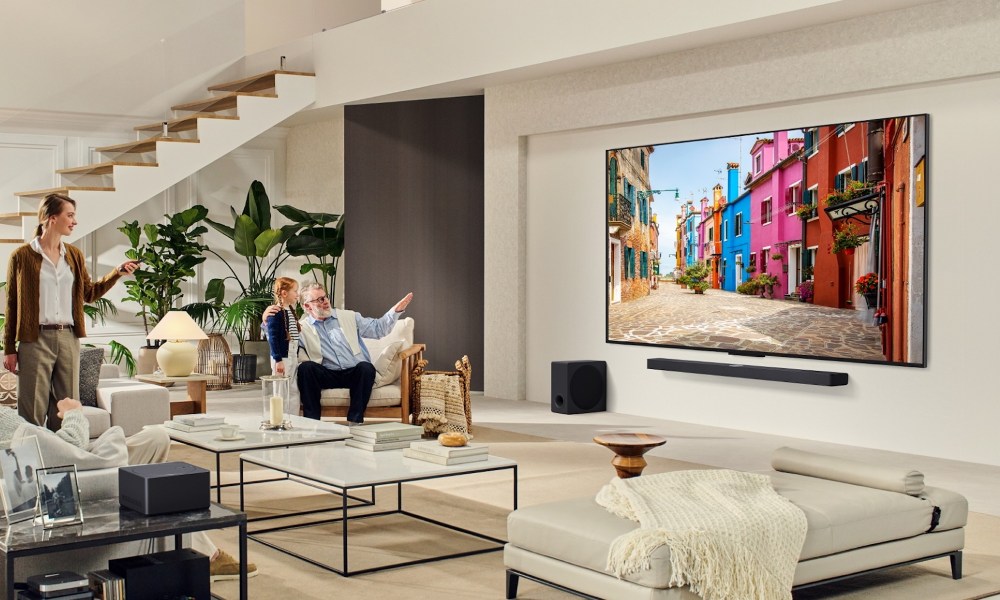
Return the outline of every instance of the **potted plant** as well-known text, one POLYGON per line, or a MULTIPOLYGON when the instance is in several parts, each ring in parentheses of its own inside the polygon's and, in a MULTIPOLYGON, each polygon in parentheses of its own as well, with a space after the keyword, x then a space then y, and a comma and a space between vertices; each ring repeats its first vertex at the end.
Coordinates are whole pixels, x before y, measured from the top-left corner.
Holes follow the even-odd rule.
POLYGON ((281 227, 287 241, 286 250, 290 256, 310 259, 300 268, 300 274, 312 273, 315 280, 323 285, 332 301, 336 296, 336 274, 340 259, 344 251, 344 216, 330 213, 310 213, 288 205, 274 206, 278 212, 290 220, 292 224, 281 227))
POLYGON ((771 254, 771 259, 775 261, 779 261, 780 262, 784 258, 783 254, 779 252, 774 252, 776 253, 771 254))
POLYGON ((848 180, 843 190, 834 192, 828 195, 825 201, 826 207, 834 207, 860 197, 870 192, 870 186, 860 181, 848 180))
POLYGON ((814 295, 814 282, 810 279, 799 284, 798 290, 799 302, 805 302, 812 303, 814 295))
MULTIPOLYGON (((142 317, 144 329, 147 335, 156 324, 175 304, 183 295, 180 283, 196 274, 195 267, 206 260, 204 252, 208 248, 197 240, 208 229, 199 224, 209 212, 204 206, 197 205, 171 216, 164 215, 168 219, 166 223, 139 225, 137 221, 123 222, 123 226, 117 229, 129 239, 130 247, 125 253, 127 258, 141 262, 142 266, 133 273, 134 277, 124 282, 127 292, 124 300, 137 303, 141 310, 136 314, 142 317)), ((148 341, 144 347, 140 348, 137 369, 139 373, 151 373, 155 368, 155 349, 159 347, 159 341, 148 341)))
POLYGON ((815 206, 810 204, 800 204, 794 211, 797 216, 804 221, 811 219, 815 214, 815 206))
MULTIPOLYGON (((250 184, 242 212, 238 213, 231 207, 233 222, 231 226, 206 218, 208 224, 233 242, 234 252, 246 260, 246 275, 241 277, 225 258, 211 248, 205 249, 221 260, 232 275, 211 280, 206 289, 206 301, 209 306, 199 307, 209 313, 214 312, 222 329, 233 334, 239 347, 239 356, 253 356, 254 381, 258 367, 262 369, 268 365, 269 352, 266 341, 262 338, 260 324, 263 311, 273 300, 273 288, 278 270, 290 255, 285 246, 295 228, 276 229, 271 226, 271 206, 263 184, 256 180, 250 184), (230 280, 234 281, 238 289, 235 299, 228 304, 224 302, 226 292, 225 283, 230 280)), ((234 373, 237 368, 243 369, 240 374, 247 375, 249 367, 243 366, 251 360, 234 356, 234 373)), ((245 380, 233 377, 236 382, 245 380)))
MULTIPOLYGON (((137 369, 136 359, 130 349, 114 339, 105 344, 110 348, 110 361, 114 364, 121 366, 123 362, 127 377, 135 376, 137 369)), ((114 315, 118 313, 117 308, 106 298, 99 298, 94 302, 83 306, 84 314, 95 322, 105 325, 107 315, 114 315)), ((2 322, 0 322, 0 329, 2 329, 2 322)), ((91 347, 95 344, 86 344, 91 347)))
POLYGON ((878 278, 877 274, 873 272, 869 272, 859 277, 855 283, 855 291, 864 297, 868 308, 874 308, 877 306, 878 278))
POLYGON ((761 297, 770 299, 773 298, 773 288, 778 282, 778 277, 775 275, 771 275, 767 273, 760 273, 756 278, 760 287, 761 297))
POLYGON ((694 282, 690 284, 691 289, 693 289, 695 294, 703 294, 710 286, 708 282, 699 280, 694 282))
POLYGON ((857 228, 853 223, 849 223, 836 231, 834 235, 834 240, 830 251, 835 254, 843 252, 847 255, 853 254, 855 248, 867 241, 867 237, 858 233, 857 228))

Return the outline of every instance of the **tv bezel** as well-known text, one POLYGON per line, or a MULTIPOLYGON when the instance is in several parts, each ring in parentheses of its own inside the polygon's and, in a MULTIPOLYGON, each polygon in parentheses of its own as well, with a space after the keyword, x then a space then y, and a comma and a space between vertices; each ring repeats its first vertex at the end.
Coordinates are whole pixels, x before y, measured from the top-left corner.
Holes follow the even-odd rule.
POLYGON ((604 213, 603 226, 605 271, 603 284, 605 300, 605 342, 618 345, 676 349, 720 353, 724 353, 731 356, 776 357, 915 368, 927 368, 930 333, 928 325, 929 307, 928 287, 930 246, 929 229, 931 204, 930 199, 930 144, 931 140, 930 113, 917 112, 886 117, 874 117, 810 125, 706 137, 665 142, 628 145, 605 150, 604 165, 604 213), (899 362, 766 351, 700 347, 691 345, 620 340, 610 339, 610 311, 612 302, 607 290, 607 284, 611 276, 608 254, 608 232, 610 216, 606 205, 607 199, 608 166, 610 153, 647 146, 653 147, 747 136, 773 135, 778 131, 803 130, 824 127, 833 127, 843 124, 913 117, 924 117, 924 183, 923 258, 922 262, 923 280, 921 295, 923 300, 922 327, 922 362, 899 362))

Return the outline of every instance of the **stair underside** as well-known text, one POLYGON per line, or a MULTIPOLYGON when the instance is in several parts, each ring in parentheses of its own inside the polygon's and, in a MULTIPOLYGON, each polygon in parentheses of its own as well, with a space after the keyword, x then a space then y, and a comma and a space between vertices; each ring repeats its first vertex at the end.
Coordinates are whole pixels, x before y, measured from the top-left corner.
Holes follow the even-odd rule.
POLYGON ((170 108, 174 111, 181 111, 212 112, 233 109, 237 107, 237 97, 244 96, 270 98, 277 98, 277 94, 265 92, 251 92, 237 91, 235 92, 230 92, 197 101, 176 105, 170 108))
POLYGON ((315 73, 275 70, 234 81, 215 85, 208 87, 208 91, 236 91, 251 92, 275 88, 275 75, 280 74, 288 75, 309 76, 314 77, 315 73))
POLYGON ((102 175, 113 174, 113 166, 151 167, 157 167, 159 163, 150 162, 108 161, 108 162, 97 163, 78 167, 57 170, 56 174, 94 175, 102 175))
POLYGON ((75 191, 115 191, 114 187, 75 186, 74 186, 65 186, 61 187, 21 192, 15 192, 14 196, 23 197, 42 198, 52 193, 68 194, 75 191))
POLYGON ((32 212, 17 212, 13 213, 0 213, 0 224, 9 225, 20 225, 23 217, 29 217, 36 216, 36 213, 32 212))
MULTIPOLYGON (((197 128, 197 123, 198 119, 238 120, 240 117, 234 116, 219 115, 212 113, 195 113, 184 117, 167 121, 167 131, 174 132, 189 131, 197 128)), ((163 122, 135 126, 134 131, 161 131, 163 127, 163 122)))
POLYGON ((133 153, 143 153, 155 151, 156 147, 156 142, 160 141, 165 142, 192 143, 198 143, 199 139, 193 138, 188 139, 180 138, 161 137, 160 136, 104 147, 96 148, 96 152, 133 153))

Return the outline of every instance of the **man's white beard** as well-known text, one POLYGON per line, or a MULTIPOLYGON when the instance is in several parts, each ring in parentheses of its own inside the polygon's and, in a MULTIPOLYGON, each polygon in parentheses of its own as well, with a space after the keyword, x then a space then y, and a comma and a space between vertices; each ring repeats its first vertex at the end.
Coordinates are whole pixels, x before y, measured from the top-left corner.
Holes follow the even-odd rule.
POLYGON ((321 319, 325 319, 330 317, 333 313, 332 308, 326 308, 326 309, 315 307, 313 310, 315 314, 315 318, 321 319))

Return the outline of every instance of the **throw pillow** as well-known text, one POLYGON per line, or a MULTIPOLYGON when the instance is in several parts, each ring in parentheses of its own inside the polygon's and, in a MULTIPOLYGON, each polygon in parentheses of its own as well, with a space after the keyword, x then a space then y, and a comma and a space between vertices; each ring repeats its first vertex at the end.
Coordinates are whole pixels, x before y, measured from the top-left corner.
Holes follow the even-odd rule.
MULTIPOLYGON (((378 355, 373 357, 373 364, 377 371, 374 386, 376 388, 394 383, 401 376, 401 361, 397 360, 397 356, 404 348, 404 341, 398 339, 389 342, 385 347, 380 350, 378 355)), ((370 352, 373 350, 369 348, 370 352)))
POLYGON ((80 350, 79 390, 80 396, 79 400, 83 405, 97 407, 96 392, 100 376, 101 365, 104 355, 103 348, 83 347, 80 350))

